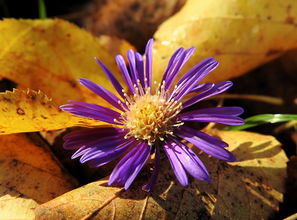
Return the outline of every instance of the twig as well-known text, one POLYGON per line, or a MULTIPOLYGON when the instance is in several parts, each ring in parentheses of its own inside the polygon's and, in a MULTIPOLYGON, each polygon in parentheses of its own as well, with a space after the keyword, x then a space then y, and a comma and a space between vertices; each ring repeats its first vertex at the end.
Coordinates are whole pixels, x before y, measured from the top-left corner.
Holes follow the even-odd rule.
POLYGON ((297 121, 293 120, 295 121, 290 121, 286 123, 282 124, 274 129, 274 133, 278 134, 279 133, 283 131, 291 128, 297 125, 297 121))
POLYGON ((261 95, 251 94, 220 94, 222 95, 217 95, 213 97, 208 98, 211 99, 222 99, 220 98, 229 99, 244 99, 251 100, 255 101, 264 102, 275 105, 281 105, 284 103, 283 99, 275 97, 261 95))

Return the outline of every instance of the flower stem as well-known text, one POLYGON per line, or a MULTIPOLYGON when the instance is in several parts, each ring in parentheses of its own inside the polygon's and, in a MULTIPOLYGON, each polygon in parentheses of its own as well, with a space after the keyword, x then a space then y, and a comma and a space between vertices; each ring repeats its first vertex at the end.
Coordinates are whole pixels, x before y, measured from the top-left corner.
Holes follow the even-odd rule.
POLYGON ((40 19, 45 19, 47 18, 46 7, 44 0, 38 0, 38 4, 39 16, 40 19))

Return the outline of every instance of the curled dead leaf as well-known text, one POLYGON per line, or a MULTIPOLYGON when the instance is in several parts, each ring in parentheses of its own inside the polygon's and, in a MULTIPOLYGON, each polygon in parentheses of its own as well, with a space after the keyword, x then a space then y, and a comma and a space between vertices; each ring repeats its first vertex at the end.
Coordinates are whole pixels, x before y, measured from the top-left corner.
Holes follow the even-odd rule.
POLYGON ((279 204, 283 200, 284 184, 287 158, 278 141, 274 137, 245 132, 216 131, 217 135, 230 144, 229 149, 237 156, 238 161, 234 163, 228 163, 209 157, 204 154, 199 155, 208 168, 212 180, 210 184, 192 179, 189 187, 185 188, 176 183, 175 178, 169 164, 165 158, 162 163, 162 172, 153 193, 149 194, 141 190, 141 186, 148 178, 148 172, 144 171, 131 189, 127 191, 114 187, 108 187, 106 180, 91 183, 80 188, 76 189, 36 208, 36 215, 38 219, 63 219, 67 218, 80 219, 200 219, 266 219, 278 210, 279 204))

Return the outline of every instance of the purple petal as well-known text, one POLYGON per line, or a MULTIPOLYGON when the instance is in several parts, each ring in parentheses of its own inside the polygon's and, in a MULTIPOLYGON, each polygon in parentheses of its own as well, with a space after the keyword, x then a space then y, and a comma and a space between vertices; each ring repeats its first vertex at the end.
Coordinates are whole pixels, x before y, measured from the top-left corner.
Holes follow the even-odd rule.
POLYGON ((136 61, 136 66, 138 75, 138 79, 139 79, 141 84, 143 88, 145 87, 144 76, 144 62, 142 56, 138 53, 136 51, 135 55, 136 61))
POLYGON ((156 183, 157 178, 160 170, 160 157, 159 146, 155 146, 155 154, 154 165, 154 169, 151 177, 147 184, 142 187, 143 190, 147 192, 152 192, 152 190, 153 188, 156 183))
POLYGON ((210 97, 224 92, 230 88, 233 84, 231 81, 225 81, 217 84, 213 87, 208 90, 205 91, 191 98, 185 102, 183 104, 183 109, 188 107, 194 104, 195 104, 200 101, 210 97))
POLYGON ((177 86, 176 92, 175 93, 177 94, 175 98, 173 98, 177 101, 181 100, 184 96, 188 94, 201 80, 209 73, 217 67, 219 63, 217 61, 213 60, 213 61, 207 63, 198 70, 193 75, 189 80, 177 86))
POLYGON ((127 52, 127 56, 129 64, 131 76, 132 76, 133 84, 136 84, 137 85, 138 76, 137 75, 136 65, 135 58, 135 54, 133 50, 128 50, 127 52))
POLYGON ((76 131, 71 132, 67 134, 63 137, 64 143, 63 142, 63 147, 68 150, 77 149, 87 144, 100 141, 103 137, 111 136, 116 137, 127 134, 126 133, 126 131, 121 128, 107 127, 104 127, 100 128, 96 128, 84 129, 76 131))
POLYGON ((226 143, 221 141, 202 132, 192 129, 188 127, 182 126, 179 130, 175 132, 178 136, 186 140, 194 145, 206 153, 210 155, 226 161, 233 162, 236 160, 236 159, 233 154, 232 154, 224 148, 227 144, 226 143))
POLYGON ((123 136, 112 136, 104 137, 100 136, 102 137, 96 140, 88 141, 87 141, 83 144, 80 147, 72 156, 72 159, 82 156, 82 157, 80 160, 81 163, 83 163, 91 159, 87 159, 92 156, 94 152, 104 151, 108 151, 125 142, 123 136))
POLYGON ((146 71, 147 86, 151 88, 152 88, 152 51, 153 41, 154 43, 153 39, 150 39, 147 44, 146 47, 145 51, 146 61, 145 63, 146 71))
POLYGON ((211 88, 216 84, 212 83, 202 83, 204 84, 199 84, 194 87, 191 91, 188 92, 190 93, 199 92, 207 90, 211 88))
POLYGON ((168 142, 164 144, 163 148, 164 148, 166 154, 169 160, 176 177, 181 185, 183 186, 187 186, 188 184, 188 179, 185 171, 183 166, 177 156, 173 147, 177 145, 172 142, 173 141, 168 140, 168 142))
POLYGON ((202 162, 192 150, 182 143, 176 140, 174 140, 175 144, 174 151, 175 149, 175 153, 179 159, 183 166, 189 174, 195 178, 200 180, 204 180, 210 182, 210 180, 208 172, 206 168, 202 162))
POLYGON ((118 138, 113 137, 113 139, 109 138, 102 139, 102 141, 94 143, 94 144, 87 145, 85 146, 91 149, 91 150, 86 153, 80 158, 80 162, 83 163, 84 163, 91 160, 102 157, 108 152, 111 152, 115 150, 116 148, 124 143, 126 143, 124 137, 118 138))
MULTIPOLYGON (((89 118, 105 122, 113 124, 120 124, 122 123, 115 122, 114 119, 118 119, 121 116, 120 113, 114 111, 113 113, 113 116, 111 116, 112 114, 106 114, 105 111, 100 111, 97 109, 92 109, 86 106, 84 106, 73 104, 67 104, 60 106, 60 108, 65 111, 69 112, 77 116, 89 118)), ((113 110, 108 109, 111 111, 113 110)))
POLYGON ((151 147, 144 142, 142 142, 137 145, 128 153, 123 157, 121 161, 117 164, 109 178, 108 185, 110 185, 114 183, 116 184, 123 185, 124 183, 124 189, 128 189, 131 184, 136 177, 139 172, 144 165, 150 155, 151 147))
POLYGON ((165 81, 166 82, 168 77, 175 66, 184 50, 183 48, 180 48, 174 52, 169 61, 167 67, 165 71, 161 82, 165 81))
POLYGON ((171 99, 176 96, 189 87, 189 84, 192 84, 192 89, 189 89, 187 93, 189 93, 195 88, 198 83, 208 72, 206 71, 208 67, 212 65, 217 62, 212 58, 211 57, 204 60, 199 63, 194 67, 187 72, 178 82, 175 87, 175 88, 172 92, 170 98, 171 99))
POLYGON ((208 58, 207 58, 203 60, 197 64, 192 68, 184 75, 183 76, 179 81, 177 84, 177 86, 178 86, 188 81, 201 70, 201 68, 210 63, 214 61, 214 58, 210 57, 208 58))
POLYGON ((99 96, 101 97, 109 103, 120 110, 124 110, 120 104, 118 103, 122 103, 124 105, 120 99, 111 92, 106 89, 105 88, 94 83, 86 79, 80 78, 79 80, 80 84, 81 84, 89 89, 95 93, 99 96))
POLYGON ((133 145, 134 140, 131 140, 126 142, 119 147, 113 149, 97 155, 97 157, 89 161, 88 164, 91 167, 99 167, 104 165, 118 158, 119 157, 128 150, 131 145, 132 143, 133 145))
POLYGON ((86 107, 86 108, 95 110, 103 113, 110 116, 114 117, 118 115, 119 115, 119 113, 109 108, 106 108, 106 107, 91 103, 82 102, 78 101, 69 100, 69 102, 74 104, 78 106, 86 107))
POLYGON ((180 127, 175 131, 177 135, 182 134, 181 132, 194 135, 200 138, 203 145, 217 147, 224 148, 228 147, 228 144, 225 142, 219 139, 212 136, 208 135, 205 133, 191 128, 186 126, 182 126, 180 127))
POLYGON ((189 59, 192 55, 194 53, 195 49, 196 48, 192 47, 188 49, 181 55, 181 56, 179 60, 174 69, 170 75, 168 75, 165 86, 165 90, 169 89, 172 84, 180 71, 184 65, 189 59))
POLYGON ((243 113, 244 112, 243 108, 239 107, 214 107, 210 108, 207 108, 195 110, 196 113, 199 114, 213 114, 228 115, 237 116, 243 113))
POLYGON ((239 117, 235 116, 240 114, 243 113, 243 109, 239 107, 217 107, 215 108, 209 108, 196 110, 180 114, 178 115, 179 120, 184 121, 206 122, 212 122, 230 125, 240 125, 244 124, 244 120, 239 117))
POLYGON ((127 180, 124 187, 127 190, 130 186, 142 168, 146 162, 150 155, 151 150, 151 146, 150 146, 145 143, 143 143, 145 147, 146 148, 142 150, 145 151, 145 152, 142 157, 138 160, 136 164, 137 166, 134 168, 133 169, 134 171, 133 172, 127 180))
POLYGON ((111 82, 114 87, 118 93, 122 98, 125 98, 122 91, 123 91, 123 88, 113 74, 99 59, 95 58, 96 61, 100 66, 108 78, 111 82))
POLYGON ((122 74, 127 86, 128 86, 129 90, 134 94, 135 94, 135 89, 132 81, 130 77, 129 73, 127 69, 126 64, 123 57, 121 55, 117 55, 116 57, 116 61, 119 68, 122 74))
POLYGON ((71 159, 75 159, 90 151, 92 149, 83 147, 79 149, 71 156, 71 159))

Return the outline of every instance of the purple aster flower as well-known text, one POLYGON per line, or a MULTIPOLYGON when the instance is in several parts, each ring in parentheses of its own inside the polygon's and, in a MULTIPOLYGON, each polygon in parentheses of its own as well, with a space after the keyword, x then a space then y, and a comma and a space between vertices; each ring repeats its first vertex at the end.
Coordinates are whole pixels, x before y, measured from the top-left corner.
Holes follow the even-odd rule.
POLYGON ((109 178, 108 185, 119 185, 128 189, 150 156, 154 153, 154 169, 150 179, 143 189, 150 192, 156 182, 159 171, 160 153, 165 152, 169 160, 178 181, 184 186, 188 185, 187 173, 197 179, 206 181, 210 180, 207 169, 194 152, 180 140, 185 140, 211 156, 230 162, 235 161, 235 157, 225 149, 229 144, 186 125, 186 121, 201 122, 214 122, 229 125, 240 125, 245 122, 237 116, 244 111, 239 107, 220 107, 191 110, 187 110, 187 108, 207 98, 225 91, 232 86, 232 82, 226 81, 217 84, 211 83, 198 84, 206 75, 218 66, 218 62, 212 58, 208 58, 199 63, 191 69, 178 80, 176 85, 173 85, 179 72, 194 52, 193 46, 186 50, 182 48, 178 49, 172 56, 165 71, 161 82, 153 86, 152 79, 152 48, 153 40, 149 40, 147 44, 144 58, 138 53, 130 49, 127 53, 129 71, 122 55, 116 56, 116 61, 127 86, 127 91, 125 91, 113 74, 103 63, 96 59, 117 92, 118 96, 103 87, 85 79, 79 79, 80 83, 114 106, 114 110, 96 104, 74 101, 60 107, 65 111, 69 112, 77 116, 89 118, 109 123, 110 126, 87 129, 71 132, 64 137, 64 148, 71 150, 78 150, 73 154, 72 159, 80 157, 81 164, 86 162, 92 167, 99 167, 124 155, 120 161, 113 170, 109 178), (184 98, 189 94, 193 94, 188 99, 184 98))

